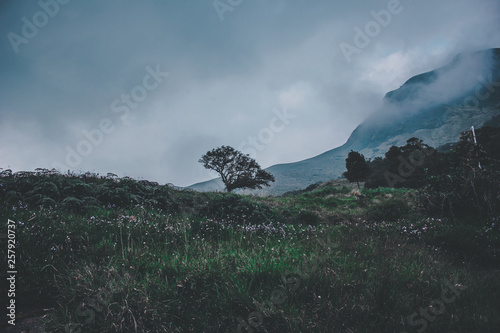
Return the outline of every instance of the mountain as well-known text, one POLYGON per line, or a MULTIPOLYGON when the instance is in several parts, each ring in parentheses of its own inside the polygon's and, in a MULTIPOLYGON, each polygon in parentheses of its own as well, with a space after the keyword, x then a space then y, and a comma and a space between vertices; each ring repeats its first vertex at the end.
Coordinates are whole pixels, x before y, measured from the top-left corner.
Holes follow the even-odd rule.
MULTIPOLYGON (((486 125, 500 127, 500 49, 491 49, 481 51, 459 54, 448 64, 435 70, 412 77, 399 88, 386 94, 381 108, 377 110, 355 129, 345 144, 314 157, 298 162, 274 165, 266 169, 275 176, 276 181, 269 187, 260 190, 240 191, 245 193, 278 195, 290 191, 304 188, 311 184, 340 177, 345 170, 345 159, 350 150, 357 150, 367 158, 382 157, 391 146, 403 146, 410 137, 418 137, 432 147, 438 147, 458 141, 461 132, 467 130, 472 126, 481 127, 486 125)), ((189 186, 189 188, 199 191, 222 191, 224 187, 220 179, 215 179, 189 186)))

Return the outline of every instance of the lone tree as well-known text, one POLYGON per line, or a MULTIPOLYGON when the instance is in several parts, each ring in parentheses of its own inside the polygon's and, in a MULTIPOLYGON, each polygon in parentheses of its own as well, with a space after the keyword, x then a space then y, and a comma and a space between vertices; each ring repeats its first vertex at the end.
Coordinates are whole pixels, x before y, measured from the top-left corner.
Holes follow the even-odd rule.
POLYGON ((351 150, 346 159, 346 167, 347 171, 343 173, 349 182, 356 182, 359 190, 359 181, 363 181, 368 177, 370 169, 363 155, 358 152, 351 150))
POLYGON ((205 168, 213 170, 219 173, 228 193, 235 189, 242 188, 259 189, 263 186, 271 186, 267 183, 275 181, 274 176, 262 169, 255 160, 229 146, 222 146, 206 153, 199 161, 205 168))

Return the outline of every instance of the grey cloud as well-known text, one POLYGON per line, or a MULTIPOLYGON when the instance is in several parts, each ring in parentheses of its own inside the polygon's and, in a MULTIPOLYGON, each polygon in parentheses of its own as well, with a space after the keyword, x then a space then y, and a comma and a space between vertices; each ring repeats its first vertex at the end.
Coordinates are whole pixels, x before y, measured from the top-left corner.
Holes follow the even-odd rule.
POLYGON ((66 146, 74 147, 84 138, 81 131, 96 129, 103 118, 110 118, 116 127, 90 155, 85 157, 77 169, 116 173, 185 185, 211 177, 197 162, 200 154, 223 143, 236 146, 269 125, 273 108, 280 107, 280 95, 305 82, 311 86, 311 93, 294 111, 298 117, 258 153, 257 160, 264 166, 307 158, 344 143, 351 131, 381 103, 386 87, 398 87, 411 76, 438 67, 460 51, 494 47, 500 45, 500 5, 495 0, 467 1, 416 1, 400 0, 404 10, 347 64, 339 46, 342 42, 353 43, 355 26, 362 27, 373 18, 369 12, 387 8, 388 1, 351 1, 347 2, 291 0, 245 0, 220 21, 211 1, 71 1, 66 5, 16 54, 6 36, 10 32, 20 33, 23 15, 29 18, 40 9, 38 1, 4 2, 0 3, 0 139, 1 167, 10 166, 18 170, 32 170, 37 167, 50 167, 53 161, 65 162, 66 146), (141 83, 147 66, 158 65, 172 74, 133 111, 124 125, 111 109, 111 103, 141 83), (397 68, 395 74, 384 76, 386 68, 397 68), (391 63, 392 59, 404 59, 406 63, 391 63))

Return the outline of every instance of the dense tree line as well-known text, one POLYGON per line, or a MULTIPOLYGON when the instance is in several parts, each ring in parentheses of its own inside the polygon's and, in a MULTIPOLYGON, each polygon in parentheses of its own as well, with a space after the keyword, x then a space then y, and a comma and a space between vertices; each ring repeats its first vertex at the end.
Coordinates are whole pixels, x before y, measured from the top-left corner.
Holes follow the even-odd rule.
POLYGON ((365 187, 370 188, 383 187, 406 188, 418 188, 422 194, 423 202, 427 209, 453 216, 458 215, 494 215, 500 213, 500 128, 484 127, 475 131, 475 137, 472 131, 462 132, 458 143, 450 145, 443 151, 439 151, 417 138, 412 138, 408 140, 406 145, 398 147, 393 146, 385 153, 384 157, 378 157, 368 162, 370 173, 366 180, 365 187))

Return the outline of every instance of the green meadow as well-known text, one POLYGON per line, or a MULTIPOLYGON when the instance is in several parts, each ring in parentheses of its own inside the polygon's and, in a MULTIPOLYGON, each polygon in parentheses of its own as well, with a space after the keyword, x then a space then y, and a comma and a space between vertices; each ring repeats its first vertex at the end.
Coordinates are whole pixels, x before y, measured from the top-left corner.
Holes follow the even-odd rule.
MULTIPOLYGON (((2 198, 0 215, 5 231, 8 219, 16 223, 16 302, 18 314, 47 309, 42 319, 47 332, 495 332, 500 326, 500 280, 499 269, 500 225, 497 217, 484 215, 477 218, 455 218, 433 212, 425 204, 428 195, 424 190, 381 188, 356 190, 344 181, 334 181, 281 197, 261 197, 224 193, 200 193, 145 181, 91 174, 67 175, 39 170, 32 173, 2 173, 0 190, 2 198)), ((7 245, 0 250, 6 257, 7 245)))

